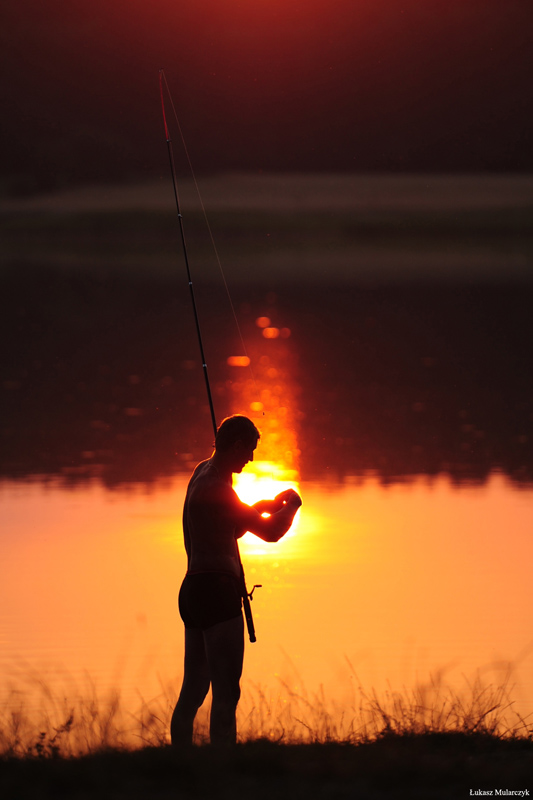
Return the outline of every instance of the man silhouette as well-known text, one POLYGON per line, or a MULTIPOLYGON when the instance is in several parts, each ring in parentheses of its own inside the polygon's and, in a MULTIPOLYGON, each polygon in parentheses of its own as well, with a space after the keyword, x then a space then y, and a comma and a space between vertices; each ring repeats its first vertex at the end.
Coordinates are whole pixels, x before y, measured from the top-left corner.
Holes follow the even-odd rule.
POLYGON ((242 612, 242 576, 237 541, 248 530, 267 542, 276 542, 287 532, 302 501, 293 489, 286 490, 271 500, 263 500, 250 506, 241 502, 232 487, 232 473, 239 473, 253 457, 260 435, 252 421, 245 416, 235 415, 224 420, 217 431, 213 456, 196 467, 188 485, 183 512, 183 529, 188 568, 179 593, 179 610, 185 625, 185 651, 183 684, 171 721, 171 740, 173 745, 192 744, 194 718, 212 685, 212 702, 210 724, 210 739, 212 744, 234 744, 236 740, 236 709, 239 699, 244 650, 244 628, 242 612))

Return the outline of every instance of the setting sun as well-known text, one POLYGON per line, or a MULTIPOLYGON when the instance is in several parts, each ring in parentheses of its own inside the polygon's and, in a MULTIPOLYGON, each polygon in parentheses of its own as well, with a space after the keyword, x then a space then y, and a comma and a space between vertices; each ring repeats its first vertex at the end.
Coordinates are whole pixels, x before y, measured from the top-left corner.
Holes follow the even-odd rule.
MULTIPOLYGON (((299 485, 296 480, 297 474, 295 470, 285 468, 269 461, 259 461, 248 464, 242 474, 235 475, 234 488, 240 499, 251 506, 260 499, 272 499, 285 490, 291 488, 299 492, 299 485)), ((252 534, 248 533, 241 539, 243 552, 249 555, 273 555, 271 545, 266 545, 252 534)), ((286 541, 295 535, 299 527, 300 513, 297 513, 290 530, 275 546, 275 552, 279 553, 280 548, 285 549, 286 541)))
MULTIPOLYGON (((235 477, 234 488, 241 500, 250 505, 262 499, 272 499, 277 495, 287 489, 292 488, 298 490, 299 486, 295 479, 296 475, 294 470, 286 469, 269 461, 259 461, 248 465, 245 471, 235 477)), ((291 530, 288 535, 292 534, 296 524, 296 520, 291 530)))

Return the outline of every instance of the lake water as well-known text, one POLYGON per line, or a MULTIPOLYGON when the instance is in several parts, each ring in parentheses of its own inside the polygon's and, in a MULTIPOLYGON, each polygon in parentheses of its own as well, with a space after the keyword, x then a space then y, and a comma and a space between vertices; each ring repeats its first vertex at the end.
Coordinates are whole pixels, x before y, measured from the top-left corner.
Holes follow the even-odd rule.
MULTIPOLYGON (((375 477, 299 483, 304 503, 291 532, 279 544, 267 545, 248 533, 241 546, 248 582, 263 584, 254 594, 253 608, 258 642, 247 644, 243 687, 260 685, 274 696, 288 691, 311 696, 323 686, 325 696, 345 708, 356 684, 380 692, 409 689, 440 675, 444 684, 461 690, 479 674, 485 684, 499 685, 510 677, 516 707, 524 714, 533 712, 533 585, 531 581, 533 490, 515 489, 505 477, 495 473, 485 485, 457 488, 446 478, 385 486, 375 477)), ((151 489, 107 490, 95 482, 68 490, 59 481, 3 482, 0 491, 3 516, 0 610, 2 701, 13 688, 31 697, 42 680, 59 696, 84 692, 90 679, 100 693, 117 687, 128 709, 138 706, 140 694, 147 701, 161 692, 161 685, 179 688, 183 651, 183 632, 177 609, 177 593, 185 568, 180 515, 188 476, 182 475, 151 489)))
MULTIPOLYGON (((273 496, 287 485, 298 485, 305 501, 292 530, 279 544, 267 545, 247 534, 241 548, 249 586, 260 583, 253 604, 258 643, 246 645, 242 714, 259 695, 278 708, 299 702, 298 712, 326 705, 345 720, 356 713, 358 687, 381 696, 433 685, 472 695, 482 686, 508 685, 515 708, 525 715, 533 712, 533 593, 530 564, 533 553, 533 378, 529 365, 532 339, 529 290, 513 287, 338 287, 325 291, 287 285, 281 294, 259 286, 243 288, 235 299, 247 356, 214 287, 202 290, 202 312, 217 416, 238 412, 250 414, 263 432, 256 460, 236 489, 246 501, 273 496)), ((75 697, 119 691, 126 712, 160 697, 165 717, 181 682, 184 634, 177 609, 177 594, 185 569, 180 513, 188 477, 196 462, 210 455, 212 436, 189 310, 175 284, 113 282, 104 276, 35 275, 24 292, 17 277, 6 283, 3 319, 9 332, 18 331, 4 371, 0 501, 2 509, 0 608, 0 670, 2 703, 58 705, 75 697)))
MULTIPOLYGON (((344 721, 357 713, 357 686, 380 695, 422 687, 416 702, 437 707, 436 685, 473 697, 484 686, 507 685, 518 711, 533 713, 533 593, 530 570, 533 547, 533 409, 530 178, 518 176, 424 176, 294 176, 213 178, 206 187, 211 224, 232 292, 229 304, 202 215, 185 185, 186 231, 217 419, 238 411, 252 416, 262 433, 258 457, 236 489, 246 501, 274 495, 287 485, 298 485, 305 501, 291 533, 275 546, 245 536, 241 551, 249 585, 261 584, 252 601, 258 642, 247 645, 240 726, 256 700, 267 717, 289 707, 281 728, 323 704, 344 721)), ((68 709, 71 698, 120 692, 126 713, 157 697, 165 719, 181 681, 184 636, 176 599, 185 568, 180 516, 186 484, 195 463, 210 455, 212 432, 171 191, 154 188, 92 191, 3 205, 4 267, 0 281, 0 407, 0 714, 24 704, 68 709)))

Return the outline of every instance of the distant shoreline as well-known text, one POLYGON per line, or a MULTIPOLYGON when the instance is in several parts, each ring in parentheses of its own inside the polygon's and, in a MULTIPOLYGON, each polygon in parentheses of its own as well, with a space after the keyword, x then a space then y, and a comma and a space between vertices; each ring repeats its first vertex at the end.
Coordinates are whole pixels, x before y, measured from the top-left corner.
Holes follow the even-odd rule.
MULTIPOLYGON (((327 209, 331 211, 355 210, 368 211, 429 211, 531 208, 533 204, 533 174, 432 174, 260 173, 231 172, 199 177, 198 184, 207 212, 224 210, 299 211, 327 209)), ((170 176, 165 174, 158 179, 140 183, 94 184, 17 199, 9 198, 0 199, 0 213, 47 211, 58 213, 74 213, 135 210, 146 211, 174 210, 175 206, 170 176)), ((202 208, 193 180, 188 177, 178 179, 180 196, 184 211, 196 211, 202 208)))
MULTIPOLYGON (((530 284, 533 279, 533 175, 405 175, 277 174, 257 175, 238 173, 200 178, 199 183, 209 222, 209 229, 192 179, 179 179, 180 202, 192 264, 203 281, 216 283, 220 278, 210 230, 229 283, 292 283, 355 285, 433 282, 530 284)), ((181 246, 171 180, 166 176, 146 184, 87 186, 47 195, 0 201, 0 227, 3 243, 0 268, 34 266, 72 271, 93 271, 128 276, 171 277, 181 266, 181 246)))

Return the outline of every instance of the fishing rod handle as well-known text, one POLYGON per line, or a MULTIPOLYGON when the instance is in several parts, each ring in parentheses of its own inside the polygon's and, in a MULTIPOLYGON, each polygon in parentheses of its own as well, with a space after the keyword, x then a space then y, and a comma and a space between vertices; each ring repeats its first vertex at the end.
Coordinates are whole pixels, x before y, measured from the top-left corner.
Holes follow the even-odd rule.
POLYGON ((257 641, 255 631, 251 609, 249 598, 246 594, 243 598, 243 606, 249 638, 250 642, 253 643, 257 641))

